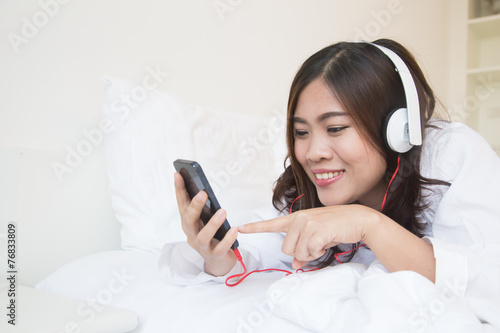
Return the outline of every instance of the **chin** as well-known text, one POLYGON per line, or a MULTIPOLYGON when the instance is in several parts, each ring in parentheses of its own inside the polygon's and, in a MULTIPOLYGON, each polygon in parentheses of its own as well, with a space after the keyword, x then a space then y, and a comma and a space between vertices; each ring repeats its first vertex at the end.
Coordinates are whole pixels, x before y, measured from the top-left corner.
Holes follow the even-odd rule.
POLYGON ((320 202, 325 206, 334 206, 344 204, 346 203, 342 200, 339 200, 339 197, 335 198, 334 194, 322 193, 318 193, 318 197, 320 202))
POLYGON ((321 200, 319 201, 324 205, 322 206, 328 207, 340 205, 340 203, 331 201, 327 201, 325 202, 321 200))

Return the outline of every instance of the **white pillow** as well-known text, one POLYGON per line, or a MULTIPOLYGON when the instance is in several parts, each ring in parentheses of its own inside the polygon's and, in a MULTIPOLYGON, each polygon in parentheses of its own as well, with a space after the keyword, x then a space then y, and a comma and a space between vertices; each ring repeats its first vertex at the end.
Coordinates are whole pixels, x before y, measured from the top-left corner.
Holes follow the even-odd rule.
POLYGON ((228 220, 231 225, 240 225, 253 219, 253 212, 262 207, 271 205, 272 185, 282 171, 283 160, 286 154, 285 139, 285 117, 274 111, 270 117, 264 117, 226 112, 185 104, 178 98, 116 78, 104 77, 105 90, 104 116, 112 127, 106 138, 106 146, 111 202, 117 218, 121 225, 121 243, 123 249, 143 249, 158 253, 166 242, 186 240, 181 228, 173 183, 173 160, 180 158, 198 161, 205 171, 222 207, 228 211, 228 220))

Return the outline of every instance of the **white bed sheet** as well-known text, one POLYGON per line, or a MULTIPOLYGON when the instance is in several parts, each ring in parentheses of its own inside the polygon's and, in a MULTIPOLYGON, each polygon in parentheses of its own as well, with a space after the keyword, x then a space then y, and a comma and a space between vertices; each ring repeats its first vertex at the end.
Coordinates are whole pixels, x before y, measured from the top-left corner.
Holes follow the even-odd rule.
POLYGON ((412 272, 387 273, 377 261, 368 267, 361 264, 345 264, 313 272, 294 274, 284 278, 284 273, 265 273, 253 275, 238 286, 232 288, 211 281, 191 286, 170 285, 160 274, 157 265, 158 259, 157 255, 141 250, 105 252, 85 257, 62 267, 37 285, 38 289, 77 298, 131 310, 139 314, 139 324, 133 333, 174 332, 320 332, 344 331, 365 332, 499 332, 496 328, 482 323, 469 309, 464 300, 459 298, 450 284, 449 289, 441 290, 420 275, 412 272))
POLYGON ((92 301, 131 310, 139 314, 139 324, 133 333, 179 332, 276 332, 284 329, 288 332, 309 332, 300 326, 271 314, 269 302, 266 302, 266 289, 275 281, 282 277, 284 273, 268 273, 252 276, 236 287, 231 288, 221 284, 209 282, 193 286, 179 286, 168 284, 160 275, 157 265, 158 259, 157 255, 141 250, 103 252, 82 258, 64 266, 39 283, 36 288, 42 290, 76 298, 90 302, 92 301))

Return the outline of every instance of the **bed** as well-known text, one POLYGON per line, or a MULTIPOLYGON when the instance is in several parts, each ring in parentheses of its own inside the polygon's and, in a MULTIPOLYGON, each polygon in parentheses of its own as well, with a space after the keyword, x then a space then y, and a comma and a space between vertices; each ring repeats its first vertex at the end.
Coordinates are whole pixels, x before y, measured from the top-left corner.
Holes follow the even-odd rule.
MULTIPOLYGON (((173 160, 180 158, 197 160, 204 168, 222 205, 228 212, 228 220, 233 226, 279 215, 270 204, 273 182, 281 172, 285 155, 284 112, 274 109, 267 118, 216 110, 188 104, 174 97, 121 79, 104 77, 105 99, 102 131, 106 133, 106 148, 109 182, 109 192, 116 217, 121 224, 121 250, 103 252, 84 257, 65 265, 37 284, 38 290, 133 311, 140 319, 133 332, 329 332, 336 331, 375 332, 495 332, 494 328, 481 322, 458 296, 452 283, 447 289, 440 289, 418 274, 411 272, 389 273, 376 261, 369 265, 350 263, 315 271, 287 275, 280 272, 254 274, 236 287, 228 287, 219 281, 209 280, 184 283, 170 283, 159 266, 161 251, 173 251, 181 256, 197 256, 184 241, 173 190, 173 160), (123 96, 129 97, 130 103, 126 103, 123 96)), ((265 249, 261 244, 279 244, 278 235, 239 235, 240 246, 272 265, 288 265, 278 246, 265 249)))

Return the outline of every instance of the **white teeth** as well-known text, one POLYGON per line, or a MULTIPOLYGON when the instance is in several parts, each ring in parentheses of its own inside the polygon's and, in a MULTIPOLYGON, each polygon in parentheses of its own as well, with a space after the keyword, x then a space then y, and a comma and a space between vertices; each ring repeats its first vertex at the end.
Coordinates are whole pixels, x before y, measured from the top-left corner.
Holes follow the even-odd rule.
POLYGON ((339 176, 339 175, 343 173, 343 171, 337 172, 338 171, 331 173, 333 172, 319 174, 315 174, 315 177, 320 180, 324 179, 328 179, 339 176))

